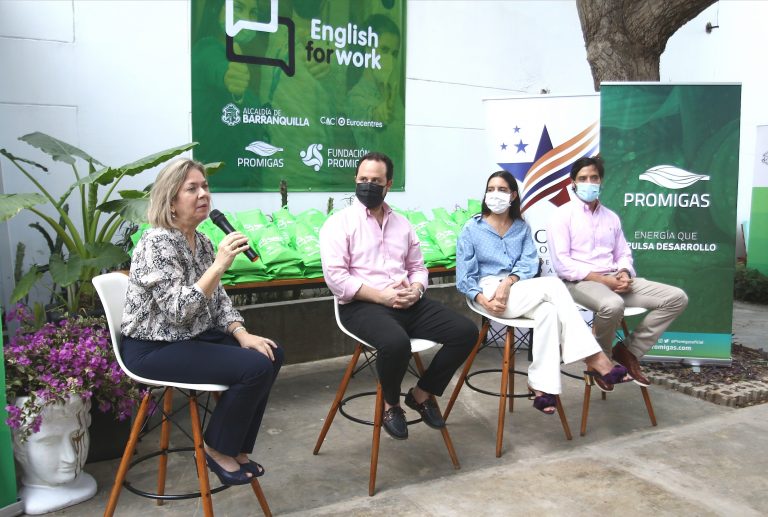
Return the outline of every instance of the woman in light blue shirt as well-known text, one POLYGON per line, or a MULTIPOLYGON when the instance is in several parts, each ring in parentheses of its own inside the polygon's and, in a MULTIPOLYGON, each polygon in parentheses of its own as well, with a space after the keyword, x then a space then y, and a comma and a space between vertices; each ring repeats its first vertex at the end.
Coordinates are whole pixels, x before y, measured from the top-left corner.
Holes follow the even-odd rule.
POLYGON ((477 309, 494 316, 504 318, 524 317, 534 319, 532 361, 528 373, 529 389, 535 396, 534 407, 547 414, 552 414, 556 411, 554 394, 561 394, 560 367, 561 358, 566 364, 581 360, 585 361, 602 391, 612 391, 615 384, 632 380, 625 367, 616 365, 605 355, 577 310, 571 297, 563 283, 556 277, 537 277, 539 261, 529 227, 522 218, 517 183, 511 174, 505 171, 499 171, 492 174, 488 179, 481 213, 470 219, 463 228, 457 243, 456 266, 457 288, 471 300, 477 309))

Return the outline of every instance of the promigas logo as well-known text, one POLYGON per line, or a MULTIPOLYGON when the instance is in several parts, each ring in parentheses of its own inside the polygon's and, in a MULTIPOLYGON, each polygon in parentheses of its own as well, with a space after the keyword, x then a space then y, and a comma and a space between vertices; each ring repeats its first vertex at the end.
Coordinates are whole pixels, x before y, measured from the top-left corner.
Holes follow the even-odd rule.
POLYGON ((240 123, 241 120, 239 108, 233 103, 229 103, 222 109, 222 113, 221 120, 229 126, 234 126, 240 123))
MULTIPOLYGON (((709 193, 640 193, 625 192, 624 197, 624 206, 631 205, 642 207, 659 207, 706 208, 710 206, 710 197, 709 193)), ((659 165, 650 168, 640 175, 638 179, 650 182, 664 188, 676 190, 683 189, 701 181, 708 181, 710 176, 691 172, 669 165, 659 165)))
POLYGON ((272 155, 283 151, 283 148, 277 147, 262 141, 254 141, 244 148, 245 150, 257 155, 258 157, 242 156, 237 158, 237 167, 280 168, 284 167, 284 159, 280 157, 272 157, 272 155))

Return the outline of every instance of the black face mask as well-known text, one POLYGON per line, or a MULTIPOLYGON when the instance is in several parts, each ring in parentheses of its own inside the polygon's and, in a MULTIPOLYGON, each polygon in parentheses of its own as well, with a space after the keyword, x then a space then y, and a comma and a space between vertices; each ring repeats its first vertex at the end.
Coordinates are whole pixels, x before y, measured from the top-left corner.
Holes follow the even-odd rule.
POLYGON ((371 209, 378 207, 384 202, 384 187, 375 183, 369 182, 364 182, 362 183, 357 183, 355 192, 357 198, 366 208, 371 209))

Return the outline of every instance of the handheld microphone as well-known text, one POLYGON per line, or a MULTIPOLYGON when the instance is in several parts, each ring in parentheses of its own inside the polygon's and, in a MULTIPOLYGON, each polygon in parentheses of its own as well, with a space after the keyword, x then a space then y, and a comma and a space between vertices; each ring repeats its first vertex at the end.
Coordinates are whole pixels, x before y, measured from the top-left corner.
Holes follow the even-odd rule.
MULTIPOLYGON (((209 216, 213 223, 226 234, 229 234, 236 231, 231 224, 226 218, 224 214, 216 209, 212 209, 209 216)), ((255 262, 259 257, 255 251, 249 246, 244 252, 246 256, 251 262, 255 262)))

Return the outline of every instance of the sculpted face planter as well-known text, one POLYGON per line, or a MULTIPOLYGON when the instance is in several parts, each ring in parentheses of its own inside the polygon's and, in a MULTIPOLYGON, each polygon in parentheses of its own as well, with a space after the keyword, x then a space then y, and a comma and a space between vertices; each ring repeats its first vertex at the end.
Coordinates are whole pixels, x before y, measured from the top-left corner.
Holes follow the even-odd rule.
MULTIPOLYGON (((63 404, 56 404, 45 407, 42 412, 43 419, 39 430, 30 435, 27 440, 22 442, 18 432, 14 432, 14 452, 22 473, 22 487, 20 494, 26 514, 42 514, 70 506, 93 497, 97 489, 95 479, 82 470, 88 453, 89 442, 88 427, 90 423, 90 402, 77 397, 71 397, 63 404)), ((22 405, 27 397, 17 397, 16 406, 22 405)))

